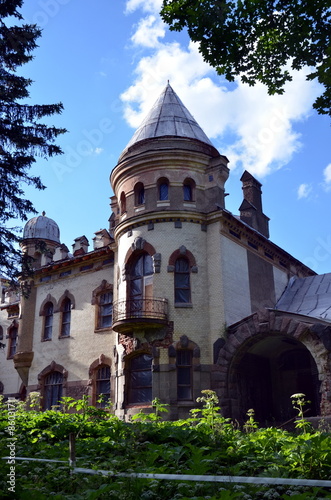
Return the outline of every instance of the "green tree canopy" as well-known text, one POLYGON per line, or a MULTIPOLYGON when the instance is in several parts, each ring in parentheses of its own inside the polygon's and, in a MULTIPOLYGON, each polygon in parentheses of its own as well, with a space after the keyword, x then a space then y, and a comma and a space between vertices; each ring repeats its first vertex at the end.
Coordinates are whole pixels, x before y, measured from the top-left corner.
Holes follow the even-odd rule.
POLYGON ((36 212, 31 201, 24 199, 23 185, 31 185, 38 189, 45 189, 40 178, 29 174, 30 168, 38 156, 44 159, 62 153, 61 148, 53 143, 56 137, 67 130, 46 125, 40 122, 42 118, 62 112, 63 107, 61 103, 48 105, 38 105, 24 104, 29 95, 28 89, 32 81, 19 75, 16 69, 33 59, 32 52, 37 46, 36 41, 41 34, 41 30, 35 25, 25 24, 18 9, 22 7, 23 0, 0 0, 0 272, 9 277, 13 277, 18 268, 20 260, 20 252, 16 246, 19 239, 19 232, 17 227, 9 227, 12 219, 27 220, 27 213, 36 212))
POLYGON ((313 106, 318 113, 331 115, 331 48, 330 44, 331 28, 331 0, 326 0, 163 0, 161 15, 164 21, 169 24, 171 30, 181 31, 186 26, 191 40, 199 44, 199 49, 205 61, 214 67, 220 75, 224 75, 231 82, 239 75, 243 82, 253 85, 259 81, 267 86, 269 94, 284 93, 284 84, 292 79, 289 69, 299 70, 306 66, 312 67, 312 72, 307 76, 308 80, 316 79, 323 85, 325 90, 316 100, 313 106))

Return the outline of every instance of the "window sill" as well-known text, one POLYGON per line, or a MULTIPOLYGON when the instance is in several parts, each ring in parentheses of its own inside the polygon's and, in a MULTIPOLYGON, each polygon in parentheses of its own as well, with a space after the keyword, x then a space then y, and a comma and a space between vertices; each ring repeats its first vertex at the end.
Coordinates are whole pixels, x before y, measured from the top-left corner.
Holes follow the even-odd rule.
POLYGON ((125 405, 125 409, 129 410, 130 409, 138 409, 151 408, 152 406, 152 400, 151 402, 141 403, 130 403, 125 405))
POLYGON ((137 213, 145 210, 145 205, 142 205, 134 208, 135 213, 137 213))
POLYGON ((114 330, 112 330, 112 326, 108 327, 102 328, 95 328, 94 333, 110 333, 114 330))
POLYGON ((175 303, 174 306, 176 308, 193 308, 193 304, 191 303, 175 303))
POLYGON ((71 336, 69 335, 63 335, 58 337, 59 341, 61 339, 71 338, 71 336))
POLYGON ((41 339, 41 342, 49 342, 53 340, 50 338, 48 339, 41 339))

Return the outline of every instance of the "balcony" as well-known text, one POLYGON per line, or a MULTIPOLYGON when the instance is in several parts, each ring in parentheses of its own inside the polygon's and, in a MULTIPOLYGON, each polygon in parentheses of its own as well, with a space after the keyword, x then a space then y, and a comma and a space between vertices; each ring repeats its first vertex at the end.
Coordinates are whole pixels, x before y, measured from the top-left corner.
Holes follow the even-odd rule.
POLYGON ((161 298, 144 298, 146 299, 124 300, 118 300, 113 303, 113 329, 120 333, 127 333, 135 329, 144 330, 155 329, 160 328, 168 323, 168 303, 167 299, 161 298))

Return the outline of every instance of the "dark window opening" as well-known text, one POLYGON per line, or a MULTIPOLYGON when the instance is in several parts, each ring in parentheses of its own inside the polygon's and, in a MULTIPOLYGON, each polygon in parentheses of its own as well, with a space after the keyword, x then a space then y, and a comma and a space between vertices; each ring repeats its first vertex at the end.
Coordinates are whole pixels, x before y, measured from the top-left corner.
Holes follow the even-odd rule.
POLYGON ((193 199, 192 193, 192 189, 191 185, 187 184, 184 184, 183 189, 184 197, 184 201, 192 201, 193 199))
POLYGON ((44 382, 44 409, 48 410, 53 408, 51 407, 60 405, 61 397, 62 399, 63 383, 63 376, 60 372, 54 371, 49 374, 49 375, 45 377, 44 382))
POLYGON ((65 337, 70 336, 70 332, 71 314, 71 301, 69 298, 65 298, 67 299, 64 299, 62 316, 61 335, 63 337, 65 337))
POLYGON ((163 182, 159 185, 159 201, 168 200, 169 189, 168 184, 169 183, 163 182))
POLYGON ((178 400, 193 400, 192 387, 192 351, 188 349, 182 349, 177 351, 176 355, 177 373, 177 394, 178 400))
POLYGON ((18 332, 18 327, 14 326, 10 329, 9 336, 9 342, 8 359, 13 358, 16 353, 17 346, 18 332))
POLYGON ((104 366, 97 369, 96 380, 96 406, 100 408, 104 408, 108 403, 110 399, 110 366, 104 366))
POLYGON ((99 314, 100 314, 99 321, 99 327, 102 328, 106 328, 111 326, 112 324, 113 306, 113 295, 111 292, 107 292, 100 295, 99 304, 100 309, 99 314))
POLYGON ((43 339, 46 340, 51 340, 52 338, 53 317, 53 304, 49 301, 45 306, 44 312, 45 316, 44 325, 44 330, 43 339))
POLYGON ((120 213, 123 214, 125 213, 127 209, 126 208, 126 196, 124 192, 122 192, 120 198, 120 213))
POLYGON ((175 267, 175 303, 191 303, 190 277, 189 261, 185 257, 181 257, 176 260, 175 267))
POLYGON ((152 401, 152 373, 151 369, 152 365, 152 356, 145 354, 141 355, 131 359, 129 371, 129 380, 128 403, 131 404, 147 403, 152 401))

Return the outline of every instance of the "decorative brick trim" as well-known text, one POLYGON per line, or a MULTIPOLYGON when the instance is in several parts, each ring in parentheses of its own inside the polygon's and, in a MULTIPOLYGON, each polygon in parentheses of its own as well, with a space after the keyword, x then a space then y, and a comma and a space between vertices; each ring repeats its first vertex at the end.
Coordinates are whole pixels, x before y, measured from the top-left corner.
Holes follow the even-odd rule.
POLYGON ((128 251, 127 252, 125 258, 125 263, 126 265, 133 254, 133 253, 139 251, 143 251, 150 255, 152 258, 156 253, 156 251, 154 247, 143 239, 139 237, 135 239, 135 240, 128 251))
POLYGON ((111 367, 111 359, 103 354, 101 354, 98 359, 97 359, 92 363, 91 364, 89 368, 89 376, 91 377, 97 368, 98 368, 103 365, 105 365, 111 367))
POLYGON ((75 307, 75 299, 74 295, 67 290, 65 290, 65 291, 59 299, 56 307, 54 311, 55 312, 63 312, 64 300, 65 299, 67 298, 70 299, 71 303, 71 309, 74 309, 75 307))
POLYGON ((195 258, 191 252, 185 246, 181 246, 181 247, 173 252, 170 257, 168 263, 168 272, 173 272, 172 269, 174 270, 175 263, 178 258, 181 257, 185 256, 188 260, 192 271, 197 273, 197 266, 195 258), (192 268, 194 268, 194 271, 193 270, 192 268))
POLYGON ((98 298, 98 297, 101 293, 108 292, 113 292, 113 284, 108 283, 106 280, 102 280, 100 286, 93 290, 92 294, 92 298, 91 303, 93 305, 97 304, 98 298))
POLYGON ((53 313, 57 312, 57 302, 55 298, 50 294, 48 294, 42 303, 39 310, 39 316, 44 316, 45 314, 45 305, 49 302, 51 302, 53 305, 53 313))
POLYGON ((45 377, 50 373, 54 371, 60 372, 63 376, 63 387, 65 387, 67 381, 68 373, 68 372, 62 365, 58 364, 53 360, 53 361, 38 374, 38 382, 42 382, 45 377))

